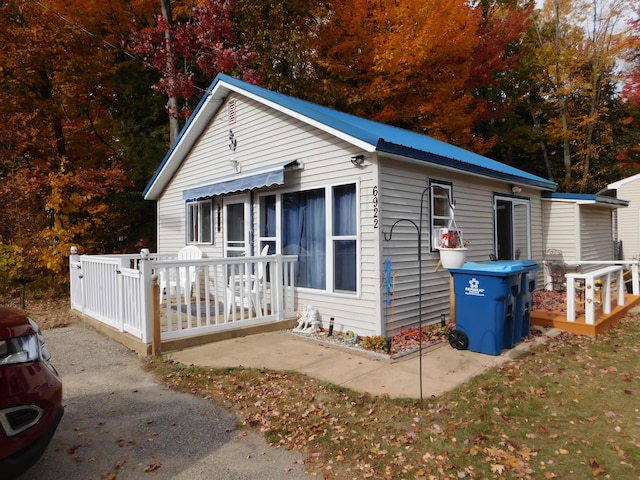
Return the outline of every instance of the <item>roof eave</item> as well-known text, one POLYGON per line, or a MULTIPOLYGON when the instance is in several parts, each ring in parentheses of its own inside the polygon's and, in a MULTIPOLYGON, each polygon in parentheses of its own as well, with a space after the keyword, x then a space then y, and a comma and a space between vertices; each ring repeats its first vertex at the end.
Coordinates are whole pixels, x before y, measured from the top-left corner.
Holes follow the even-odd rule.
POLYGON ((208 93, 204 95, 193 114, 183 128, 180 134, 154 174, 152 178, 143 192, 143 197, 147 200, 157 200, 162 192, 177 170, 184 159, 207 126, 210 119, 215 113, 231 91, 241 94, 255 101, 316 127, 369 153, 375 152, 375 138, 366 138, 368 132, 361 132, 357 135, 352 135, 287 107, 256 94, 248 89, 243 87, 244 83, 224 74, 219 74, 210 86, 208 93))
POLYGON ((227 95, 216 88, 206 93, 200 101, 193 114, 189 119, 183 128, 172 146, 165 156, 143 192, 144 199, 149 200, 154 200, 158 199, 161 193, 173 176, 199 136, 201 135, 208 125, 208 120, 219 107, 227 95))
POLYGON ((378 144, 377 151, 383 153, 430 163, 448 170, 459 171, 482 177, 520 184, 546 191, 552 192, 556 190, 558 186, 555 182, 549 181, 538 177, 530 178, 517 175, 513 175, 506 172, 501 172, 458 160, 419 150, 385 141, 381 139, 378 144))
POLYGON ((593 205, 611 208, 624 208, 629 206, 629 201, 624 200, 613 197, 595 194, 582 194, 560 193, 545 193, 543 196, 543 200, 552 201, 557 201, 570 203, 574 203, 580 205, 593 205))

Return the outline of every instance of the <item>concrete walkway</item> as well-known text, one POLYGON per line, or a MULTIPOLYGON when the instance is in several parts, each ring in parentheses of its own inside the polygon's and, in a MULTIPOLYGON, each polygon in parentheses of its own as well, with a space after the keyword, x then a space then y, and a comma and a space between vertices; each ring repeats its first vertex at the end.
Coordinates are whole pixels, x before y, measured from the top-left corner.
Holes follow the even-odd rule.
POLYGON ((171 358, 188 365, 219 367, 238 367, 265 368, 282 371, 294 370, 304 374, 361 392, 394 397, 420 398, 420 370, 422 370, 422 398, 440 395, 486 370, 509 361, 549 338, 558 334, 559 330, 549 329, 533 341, 521 343, 497 356, 488 355, 464 350, 455 350, 447 342, 423 350, 422 365, 418 354, 393 361, 386 356, 371 353, 366 351, 319 342, 290 332, 278 332, 259 334, 222 341, 171 353, 171 358))

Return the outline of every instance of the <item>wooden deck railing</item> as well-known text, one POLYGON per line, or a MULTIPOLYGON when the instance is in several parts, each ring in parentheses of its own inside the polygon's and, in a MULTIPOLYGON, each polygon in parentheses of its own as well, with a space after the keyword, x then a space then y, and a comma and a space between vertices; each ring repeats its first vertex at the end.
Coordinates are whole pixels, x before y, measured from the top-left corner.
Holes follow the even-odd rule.
MULTIPOLYGON (((576 322, 577 303, 584 303, 585 323, 592 326, 595 322, 597 310, 601 309, 602 313, 607 314, 611 313, 613 300, 620 306, 625 305, 625 290, 630 282, 632 295, 640 297, 640 286, 639 267, 640 261, 636 260, 626 261, 620 261, 565 261, 562 266, 571 271, 563 275, 563 285, 566 290, 566 302, 567 306, 566 317, 568 322, 576 322)), ((556 283, 547 278, 547 273, 545 273, 545 280, 549 280, 546 284, 547 288, 556 283)), ((545 264, 545 271, 550 273, 551 269, 545 264)))
POLYGON ((569 273, 565 275, 567 282, 567 321, 576 322, 576 294, 578 289, 584 293, 585 323, 591 325, 595 325, 596 307, 601 308, 604 314, 611 314, 611 308, 612 292, 616 294, 617 305, 623 306, 625 302, 624 290, 625 286, 622 266, 613 265, 584 273, 569 273))
POLYGON ((165 255, 150 254, 147 249, 135 255, 78 255, 76 249, 72 247, 70 263, 71 308, 123 332, 127 332, 147 344, 152 344, 152 327, 155 315, 160 327, 162 341, 282 320, 295 317, 293 270, 297 256, 270 255, 263 257, 247 257, 189 260, 178 260, 165 255), (161 302, 156 303, 152 295, 152 287, 160 276, 167 281, 161 285, 161 302), (195 279, 184 289, 180 289, 180 278, 187 272, 195 279), (255 278, 258 270, 265 272, 261 279, 255 278))

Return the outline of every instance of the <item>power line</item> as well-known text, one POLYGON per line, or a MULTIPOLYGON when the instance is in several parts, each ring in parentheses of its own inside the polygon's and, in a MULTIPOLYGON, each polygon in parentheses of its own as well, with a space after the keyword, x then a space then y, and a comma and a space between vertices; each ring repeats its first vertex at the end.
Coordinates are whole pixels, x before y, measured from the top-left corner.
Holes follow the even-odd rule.
POLYGON ((47 5, 37 0, 29 0, 33 3, 39 6, 43 9, 47 11, 60 19, 64 22, 76 28, 89 36, 94 38, 115 50, 120 51, 131 58, 136 60, 136 57, 127 51, 117 47, 104 39, 93 33, 77 23, 67 18, 58 12, 54 10, 47 5))
MULTIPOLYGON (((77 29, 83 33, 101 42, 114 50, 122 53, 134 60, 139 59, 145 67, 155 69, 154 67, 143 59, 134 55, 123 49, 116 46, 85 28, 81 25, 69 19, 60 13, 52 9, 52 8, 38 0, 30 0, 30 1, 58 18, 69 25, 77 29)), ((205 94, 209 93, 209 89, 204 89, 195 85, 191 85, 194 89, 202 92, 205 94)), ((181 83, 186 84, 185 80, 178 79, 181 83)))

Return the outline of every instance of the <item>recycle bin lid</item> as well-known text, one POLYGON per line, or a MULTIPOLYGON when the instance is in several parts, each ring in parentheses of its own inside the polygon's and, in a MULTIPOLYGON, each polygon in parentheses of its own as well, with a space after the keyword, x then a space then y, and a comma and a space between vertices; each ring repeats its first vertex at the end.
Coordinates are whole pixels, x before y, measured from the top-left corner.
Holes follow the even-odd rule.
POLYGON ((539 267, 536 261, 529 259, 524 260, 503 260, 491 261, 481 262, 484 264, 495 264, 507 266, 508 265, 512 265, 517 268, 523 269, 524 268, 539 267))
POLYGON ((464 263, 460 269, 448 269, 451 271, 462 273, 469 273, 473 271, 480 273, 490 273, 506 275, 512 273, 517 273, 538 264, 532 261, 502 261, 474 262, 470 261, 464 263))

